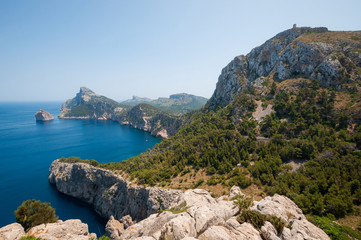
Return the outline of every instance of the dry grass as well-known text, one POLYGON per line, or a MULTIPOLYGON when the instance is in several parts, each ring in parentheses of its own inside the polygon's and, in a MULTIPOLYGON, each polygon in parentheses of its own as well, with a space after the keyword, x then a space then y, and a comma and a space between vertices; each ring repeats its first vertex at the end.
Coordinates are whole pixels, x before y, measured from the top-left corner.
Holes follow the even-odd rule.
MULTIPOLYGON (((358 225, 361 221, 361 216, 346 216, 346 217, 338 219, 336 222, 340 225, 343 225, 351 227, 352 229, 356 231, 360 234, 361 234, 361 232, 357 230, 358 225)), ((361 210, 361 206, 355 206, 358 208, 361 210)))
POLYGON ((359 44, 361 44, 361 31, 328 31, 330 32, 316 33, 308 33, 304 34, 297 38, 297 40, 309 43, 312 42, 320 42, 332 44, 332 43, 340 41, 346 41, 353 42, 359 44))

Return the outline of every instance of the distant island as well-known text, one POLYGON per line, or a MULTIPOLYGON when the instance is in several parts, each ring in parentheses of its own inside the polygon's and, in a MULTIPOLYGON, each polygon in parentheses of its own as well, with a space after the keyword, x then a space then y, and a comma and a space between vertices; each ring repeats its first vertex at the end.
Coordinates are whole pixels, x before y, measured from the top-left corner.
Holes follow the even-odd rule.
POLYGON ((166 138, 175 134, 179 127, 183 124, 184 120, 183 114, 202 107, 206 102, 205 98, 187 94, 179 94, 171 95, 170 99, 164 98, 160 98, 157 100, 149 100, 145 98, 141 98, 133 97, 133 99, 120 103, 101 95, 96 94, 90 89, 85 87, 81 87, 79 93, 72 99, 67 100, 61 107, 61 112, 58 118, 65 119, 85 119, 112 120, 124 125, 129 125, 135 128, 150 132, 154 136, 166 138))
POLYGON ((49 121, 54 119, 54 117, 48 112, 42 109, 40 110, 35 113, 35 117, 37 121, 49 121))

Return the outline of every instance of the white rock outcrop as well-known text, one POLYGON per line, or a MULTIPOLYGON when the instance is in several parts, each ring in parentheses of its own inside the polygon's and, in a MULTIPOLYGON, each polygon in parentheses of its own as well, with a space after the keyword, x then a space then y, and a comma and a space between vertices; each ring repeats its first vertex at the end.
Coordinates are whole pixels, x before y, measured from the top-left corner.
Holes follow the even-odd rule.
POLYGON ((0 240, 17 240, 26 235, 23 227, 18 223, 13 223, 0 228, 0 240))

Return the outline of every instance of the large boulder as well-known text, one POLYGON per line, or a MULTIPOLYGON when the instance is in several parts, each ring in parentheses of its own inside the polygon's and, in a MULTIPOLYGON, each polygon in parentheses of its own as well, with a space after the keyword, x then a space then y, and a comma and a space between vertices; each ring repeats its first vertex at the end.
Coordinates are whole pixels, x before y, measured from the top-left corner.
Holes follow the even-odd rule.
POLYGON ((35 117, 37 121, 46 121, 53 120, 54 118, 50 113, 42 109, 40 110, 35 113, 35 117))
POLYGON ((23 227, 18 223, 13 223, 0 228, 0 240, 17 240, 26 235, 23 227))
POLYGON ((56 223, 41 224, 32 228, 27 232, 26 236, 34 236, 38 238, 49 240, 88 240, 96 238, 96 233, 88 233, 88 225, 81 222, 78 218, 73 220, 68 220, 64 222, 60 220, 56 223))

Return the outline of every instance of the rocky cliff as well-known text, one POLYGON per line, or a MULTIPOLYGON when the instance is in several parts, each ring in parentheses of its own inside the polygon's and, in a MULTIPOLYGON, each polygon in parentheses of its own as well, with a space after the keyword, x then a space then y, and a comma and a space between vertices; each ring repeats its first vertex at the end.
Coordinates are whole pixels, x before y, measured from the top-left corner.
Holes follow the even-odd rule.
POLYGON ((258 212, 264 216, 274 216, 280 219, 286 226, 281 229, 276 230, 274 225, 266 220, 263 226, 259 229, 246 221, 242 223, 237 217, 242 209, 230 199, 243 195, 238 187, 233 187, 229 195, 214 199, 208 191, 199 189, 183 191, 164 189, 156 187, 143 187, 134 185, 112 172, 82 163, 65 163, 57 160, 52 163, 49 173, 49 181, 61 192, 80 199, 91 204, 100 215, 106 218, 110 218, 106 230, 111 237, 117 239, 246 239, 262 239, 262 235, 266 239, 330 239, 323 231, 307 221, 301 210, 287 197, 277 195, 253 202, 251 209, 258 212))
POLYGON ((210 108, 214 109, 218 106, 225 106, 235 99, 238 93, 255 88, 262 90, 266 89, 268 79, 279 82, 289 79, 298 78, 316 79, 322 87, 331 87, 337 90, 358 89, 357 81, 361 80, 361 32, 329 32, 327 28, 295 27, 278 34, 260 46, 255 48, 246 56, 242 55, 236 57, 223 69, 218 81, 216 89, 208 103, 210 108))
POLYGON ((79 92, 75 98, 67 100, 61 107, 61 112, 58 118, 69 119, 86 119, 109 120, 116 121, 124 125, 129 125, 135 128, 149 132, 154 136, 165 138, 174 135, 177 130, 182 124, 182 119, 179 117, 173 116, 159 109, 147 104, 139 104, 132 107, 121 104, 111 99, 97 94, 85 87, 81 87, 79 92))
POLYGON ((35 117, 37 121, 47 121, 52 120, 54 119, 52 115, 48 112, 42 109, 40 110, 35 113, 35 117))

